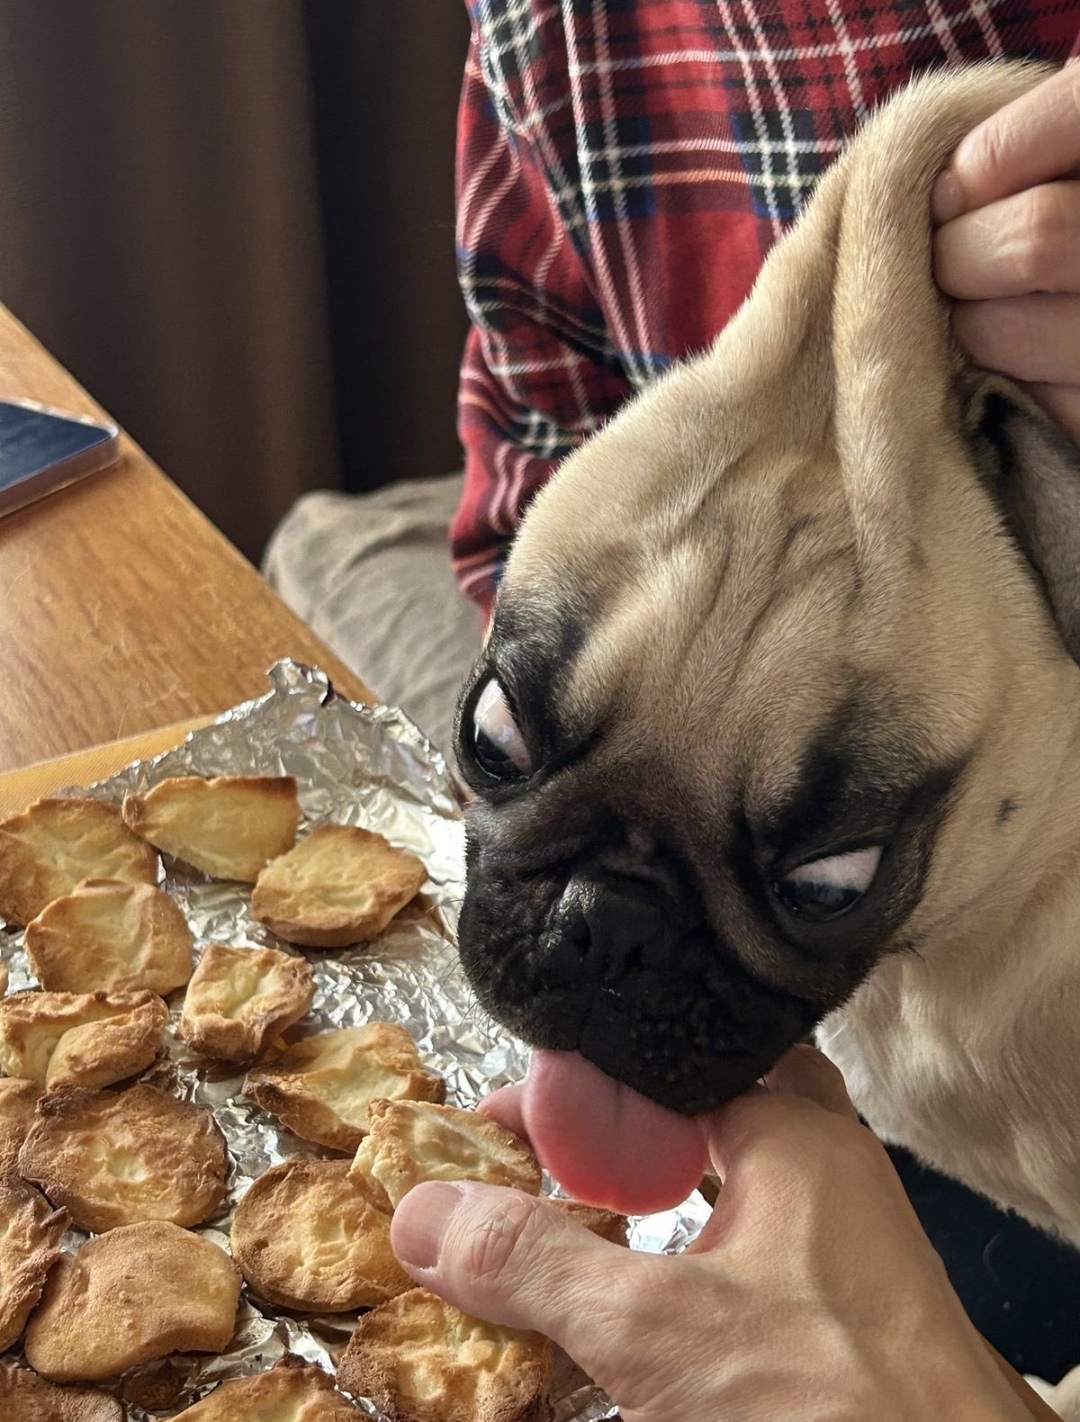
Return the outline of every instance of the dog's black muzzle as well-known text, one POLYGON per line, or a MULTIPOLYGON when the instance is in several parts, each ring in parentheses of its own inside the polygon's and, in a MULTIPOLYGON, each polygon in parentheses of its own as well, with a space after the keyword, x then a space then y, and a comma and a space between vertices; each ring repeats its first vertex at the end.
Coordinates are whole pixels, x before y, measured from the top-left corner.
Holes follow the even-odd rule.
POLYGON ((655 886, 620 875, 595 877, 577 873, 569 881, 554 910, 551 925, 542 938, 539 951, 545 959, 549 981, 587 992, 598 992, 604 985, 617 990, 633 973, 657 971, 669 967, 684 929, 672 904, 666 904, 655 886))
POLYGON ((565 880, 551 875, 503 875, 496 856, 472 843, 469 880, 459 931, 460 953, 466 971, 485 1009, 532 1045, 580 1052, 600 1069, 662 1105, 689 1115, 715 1108, 762 1076, 790 1044, 805 1036, 821 1014, 821 1009, 755 978, 715 934, 696 889, 680 870, 645 879, 596 865, 574 870, 565 880))

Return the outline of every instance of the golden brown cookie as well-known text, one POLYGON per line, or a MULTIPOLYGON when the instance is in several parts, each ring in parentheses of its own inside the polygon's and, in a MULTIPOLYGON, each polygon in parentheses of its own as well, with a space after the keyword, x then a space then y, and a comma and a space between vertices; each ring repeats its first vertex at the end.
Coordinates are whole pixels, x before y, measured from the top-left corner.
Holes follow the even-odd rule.
POLYGON ((542 1170, 526 1144, 511 1132, 477 1112, 420 1101, 402 1100, 375 1100, 370 1106, 370 1133, 357 1150, 352 1169, 375 1179, 384 1189, 395 1207, 409 1190, 423 1181, 471 1179, 539 1194, 542 1170))
POLYGON ((46 1381, 30 1369, 15 1363, 0 1363, 0 1417, 6 1422, 123 1422, 123 1410, 117 1399, 95 1389, 61 1387, 46 1381))
POLYGON ((19 1174, 41 1187, 55 1205, 67 1207, 76 1225, 96 1233, 147 1220, 163 1220, 184 1226, 200 1224, 213 1214, 223 1198, 228 1164, 225 1141, 209 1110, 180 1101, 157 1087, 140 1084, 123 1091, 88 1091, 62 1087, 39 1101, 34 1123, 19 1155, 19 1174))
POLYGON ((374 1203, 382 1195, 349 1175, 349 1162, 292 1159, 261 1174, 236 1209, 231 1232, 232 1255, 255 1294, 272 1304, 301 1311, 340 1312, 378 1304, 415 1286, 398 1263, 390 1247, 390 1213, 374 1203))
POLYGON ((287 942, 314 947, 341 947, 375 938, 401 908, 415 896, 427 878, 426 868, 418 858, 394 846, 378 834, 350 826, 328 824, 315 829, 290 852, 270 862, 258 877, 252 896, 252 913, 276 934, 287 942))
POLYGON ((86 878, 112 878, 132 884, 155 884, 158 876, 158 858, 154 849, 125 826, 119 807, 94 799, 42 798, 20 814, 0 822, 0 914, 10 923, 25 925, 54 900, 67 894, 86 878))
POLYGON ((131 991, 143 989, 165 995, 187 982, 191 975, 193 938, 183 913, 169 895, 151 885, 131 885, 112 879, 87 879, 72 892, 55 900, 26 926, 25 945, 31 965, 43 989, 60 992, 131 991))
POLYGON ((98 1381, 111 1378, 130 1367, 180 1351, 222 1352, 233 1334, 241 1277, 228 1255, 213 1242, 161 1220, 121 1227, 85 1243, 77 1255, 62 1255, 52 1270, 40 1304, 27 1325, 24 1347, 29 1363, 47 1378, 61 1382, 98 1381))
POLYGON ((446 1090, 442 1077, 424 1068, 414 1042, 404 1028, 394 1023, 374 1022, 362 1027, 333 1030, 302 1039, 287 1050, 271 1065, 248 1072, 243 1092, 301 1137, 341 1151, 354 1151, 368 1128, 368 1109, 372 1099, 403 1097, 442 1101, 446 1090))
POLYGON ((22 992, 0 1000, 0 1066, 12 1076, 32 1079, 52 1089, 60 1086, 103 1087, 146 1069, 157 1056, 168 1015, 167 1005, 157 994, 144 991, 129 993, 89 993, 22 992))
POLYGON ((246 1061, 259 1054, 268 1038, 285 1030, 308 1012, 314 993, 313 969, 306 959, 269 948, 207 946, 187 987, 178 1035, 197 1051, 226 1061, 246 1061))
POLYGON ((59 1241, 69 1222, 66 1210, 53 1210, 44 1196, 13 1175, 0 1175, 0 1353, 17 1341, 31 1312, 38 1302, 49 1271, 59 1254, 59 1241))
POLYGON ((189 776, 166 778, 147 792, 125 796, 122 815, 129 828, 153 845, 214 878, 253 883, 268 861, 289 851, 295 842, 299 819, 297 783, 293 777, 189 776))
POLYGON ((9 971, 6 964, 0 959, 0 996, 3 996, 7 991, 9 980, 9 971))
POLYGON ((552 1347, 541 1335, 503 1328, 469 1317, 429 1292, 415 1288, 363 1316, 343 1355, 338 1370, 338 1383, 353 1395, 372 1398, 395 1422, 536 1422, 544 1413, 551 1377, 552 1347))
POLYGON ((0 1079, 0 1175, 14 1170, 19 1152, 35 1118, 35 1107, 43 1092, 39 1084, 28 1080, 4 1077, 0 1079))
POLYGON ((628 1241, 628 1221, 625 1216, 597 1207, 590 1206, 577 1201, 560 1198, 554 1198, 548 1202, 558 1207, 575 1222, 599 1237, 613 1243, 625 1246, 628 1241))
POLYGON ((268 1372, 224 1383, 205 1399, 176 1416, 189 1422, 357 1422, 358 1410, 335 1389, 333 1382, 320 1368, 288 1356, 268 1372))

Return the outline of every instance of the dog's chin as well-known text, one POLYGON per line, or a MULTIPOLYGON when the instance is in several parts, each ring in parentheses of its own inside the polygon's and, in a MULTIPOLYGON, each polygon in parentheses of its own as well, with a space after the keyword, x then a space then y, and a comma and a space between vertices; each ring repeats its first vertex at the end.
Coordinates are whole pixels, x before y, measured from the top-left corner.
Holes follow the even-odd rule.
POLYGON ((544 951, 544 932, 506 928, 521 916, 504 900, 470 883, 459 926, 459 949, 463 967, 484 1010, 531 1046, 559 1051, 576 1051, 609 1076, 665 1108, 686 1115, 698 1115, 719 1107, 762 1077, 791 1045, 805 1037, 824 1013, 821 1006, 784 993, 752 977, 706 926, 698 924, 681 935, 666 967, 630 966, 613 977, 558 961, 558 955, 544 951))

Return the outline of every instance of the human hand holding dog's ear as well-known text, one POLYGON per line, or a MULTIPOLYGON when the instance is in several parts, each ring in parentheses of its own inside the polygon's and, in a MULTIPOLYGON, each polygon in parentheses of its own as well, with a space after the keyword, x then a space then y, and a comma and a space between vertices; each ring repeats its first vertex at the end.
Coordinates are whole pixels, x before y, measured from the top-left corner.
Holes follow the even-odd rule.
POLYGON ((541 1200, 477 1183, 420 1185, 405 1198, 394 1216, 392 1244, 413 1277, 469 1313, 552 1336, 614 1399, 628 1422, 789 1422, 795 1415, 805 1422, 922 1422, 929 1416, 957 1422, 1030 1422, 1030 1414, 1011 1391, 961 1308, 880 1144, 857 1120, 835 1067, 805 1046, 787 1054, 764 1089, 742 1096, 709 1119, 709 1149, 723 1184, 714 1214, 696 1245, 676 1259, 634 1253, 596 1238, 541 1200))
POLYGON ((1080 442, 1080 65, 1072 65, 1047 79, 974 129, 959 145, 933 191, 933 217, 940 225, 934 244, 935 275, 942 290, 957 300, 953 325, 960 342, 977 363, 1021 381, 1032 396, 1076 441, 1080 442))

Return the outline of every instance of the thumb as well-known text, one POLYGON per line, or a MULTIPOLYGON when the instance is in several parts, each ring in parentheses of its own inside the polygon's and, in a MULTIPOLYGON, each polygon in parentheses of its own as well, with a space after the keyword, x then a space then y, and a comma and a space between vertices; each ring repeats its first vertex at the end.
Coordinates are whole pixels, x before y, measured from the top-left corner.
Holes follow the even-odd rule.
POLYGON ((805 1097, 834 1114, 857 1120, 857 1113, 848 1095, 842 1074, 836 1066, 817 1048, 808 1044, 800 1044, 790 1048, 766 1076, 765 1082, 769 1091, 805 1097))
POLYGON ((640 1254, 598 1238, 544 1200, 504 1188, 466 1181, 422 1183, 408 1193, 394 1212, 390 1242, 400 1262, 419 1283, 467 1313, 505 1326, 541 1332, 558 1343, 602 1385, 622 1370, 621 1342, 640 1350, 640 1334, 633 1344, 639 1300, 667 1291, 666 1280, 656 1279, 657 1266, 672 1262, 640 1254))

